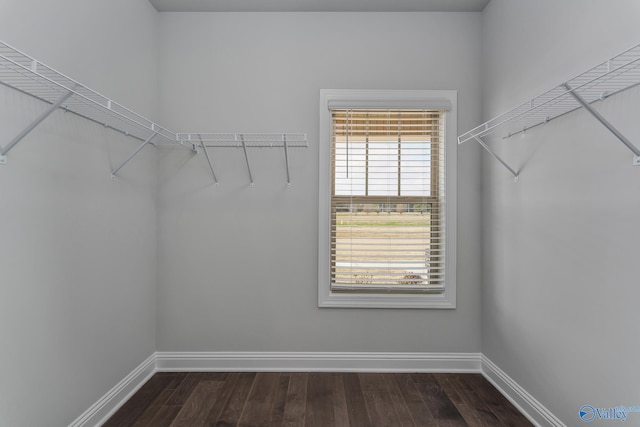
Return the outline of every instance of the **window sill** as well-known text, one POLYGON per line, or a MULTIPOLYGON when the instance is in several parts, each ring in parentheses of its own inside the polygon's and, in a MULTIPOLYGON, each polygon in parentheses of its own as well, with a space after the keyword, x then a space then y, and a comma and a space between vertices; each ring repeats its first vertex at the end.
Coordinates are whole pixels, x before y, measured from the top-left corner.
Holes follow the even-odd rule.
POLYGON ((445 293, 417 293, 411 294, 351 293, 330 292, 329 294, 323 295, 319 295, 318 306, 322 308, 404 308, 427 309, 456 309, 455 301, 450 300, 445 293))

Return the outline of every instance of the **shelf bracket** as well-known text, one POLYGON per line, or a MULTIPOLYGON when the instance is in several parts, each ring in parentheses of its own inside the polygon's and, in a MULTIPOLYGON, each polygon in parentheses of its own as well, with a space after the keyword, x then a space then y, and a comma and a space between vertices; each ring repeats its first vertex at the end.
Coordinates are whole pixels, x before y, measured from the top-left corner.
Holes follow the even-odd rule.
POLYGON ((26 136, 43 121, 63 104, 74 92, 70 90, 65 93, 51 105, 38 117, 32 122, 21 132, 8 143, 0 152, 0 164, 6 163, 6 154, 12 149, 26 136))
POLYGON ((473 136, 480 145, 495 159, 499 162, 514 176, 515 182, 519 182, 519 173, 514 170, 500 157, 479 137, 479 136, 475 135, 473 136))
POLYGON ((123 163, 112 171, 112 175, 111 173, 112 178, 115 178, 116 173, 124 166, 134 157, 148 144, 149 144, 154 137, 158 135, 158 132, 155 132, 140 145, 123 163))
POLYGON ((213 167, 206 145, 204 143, 200 134, 198 134, 198 137, 200 141, 200 144, 202 148, 209 166, 214 179, 216 185, 218 185, 218 180, 213 167))
POLYGON ((633 165, 640 165, 640 150, 632 143, 615 127, 578 94, 571 88, 569 84, 565 83, 562 85, 574 99, 612 133, 626 146, 633 152, 634 156, 633 165))
POLYGON ((287 143, 286 136, 287 135, 283 134, 283 144, 284 148, 285 160, 287 179, 287 187, 291 187, 290 173, 288 157, 288 148, 287 143))
POLYGON ((241 140, 242 147, 244 152, 244 156, 245 158, 248 171, 250 180, 250 187, 254 187, 255 186, 253 178, 249 161, 247 151, 246 144, 244 138, 244 137, 241 133, 239 136, 241 140))

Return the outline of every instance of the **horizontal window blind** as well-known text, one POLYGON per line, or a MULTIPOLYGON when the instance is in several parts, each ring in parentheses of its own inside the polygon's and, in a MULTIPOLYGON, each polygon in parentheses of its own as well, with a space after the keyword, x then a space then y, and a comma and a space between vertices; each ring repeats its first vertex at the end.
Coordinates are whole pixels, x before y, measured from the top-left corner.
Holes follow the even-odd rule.
POLYGON ((332 120, 331 155, 332 181, 331 198, 331 284, 333 291, 435 292, 444 290, 445 221, 444 216, 444 110, 385 110, 333 109, 331 113, 332 120))

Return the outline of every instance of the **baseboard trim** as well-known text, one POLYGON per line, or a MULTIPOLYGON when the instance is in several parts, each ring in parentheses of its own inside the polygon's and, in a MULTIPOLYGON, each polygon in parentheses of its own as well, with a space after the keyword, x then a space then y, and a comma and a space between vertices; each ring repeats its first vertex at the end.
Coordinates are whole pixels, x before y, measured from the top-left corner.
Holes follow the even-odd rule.
POLYGON ((485 355, 481 355, 481 368, 483 376, 490 382, 524 415, 536 426, 547 427, 565 427, 567 426, 550 411, 503 371, 485 355))
POLYGON ((365 372, 370 371, 389 372, 481 372, 481 354, 477 353, 346 353, 258 352, 158 352, 156 362, 158 371, 290 371, 302 371, 365 372))
POLYGON ((273 371, 294 372, 298 371, 317 372, 434 372, 457 373, 480 373, 490 382, 521 412, 535 425, 545 427, 567 427, 564 423, 482 353, 368 353, 338 352, 331 353, 287 352, 156 352, 143 362, 73 422, 68 427, 91 427, 101 425, 111 416, 157 371, 226 371, 245 372, 249 371, 264 372, 273 371))
POLYGON ((87 410, 69 425, 69 427, 90 427, 102 425, 111 416, 141 387, 146 383, 157 370, 156 365, 156 354, 154 353, 137 367, 87 410))

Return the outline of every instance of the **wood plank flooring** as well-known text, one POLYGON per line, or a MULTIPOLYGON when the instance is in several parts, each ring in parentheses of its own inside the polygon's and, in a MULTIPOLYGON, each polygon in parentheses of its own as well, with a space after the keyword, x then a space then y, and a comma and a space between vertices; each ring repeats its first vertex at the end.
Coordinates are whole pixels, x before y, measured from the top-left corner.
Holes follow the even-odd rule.
POLYGON ((532 425, 481 374, 430 374, 346 373, 275 373, 271 372, 249 373, 179 373, 163 372, 156 374, 103 425, 107 427, 144 426, 155 427, 244 426, 321 427, 436 426, 448 427, 467 426, 515 427, 532 425))

